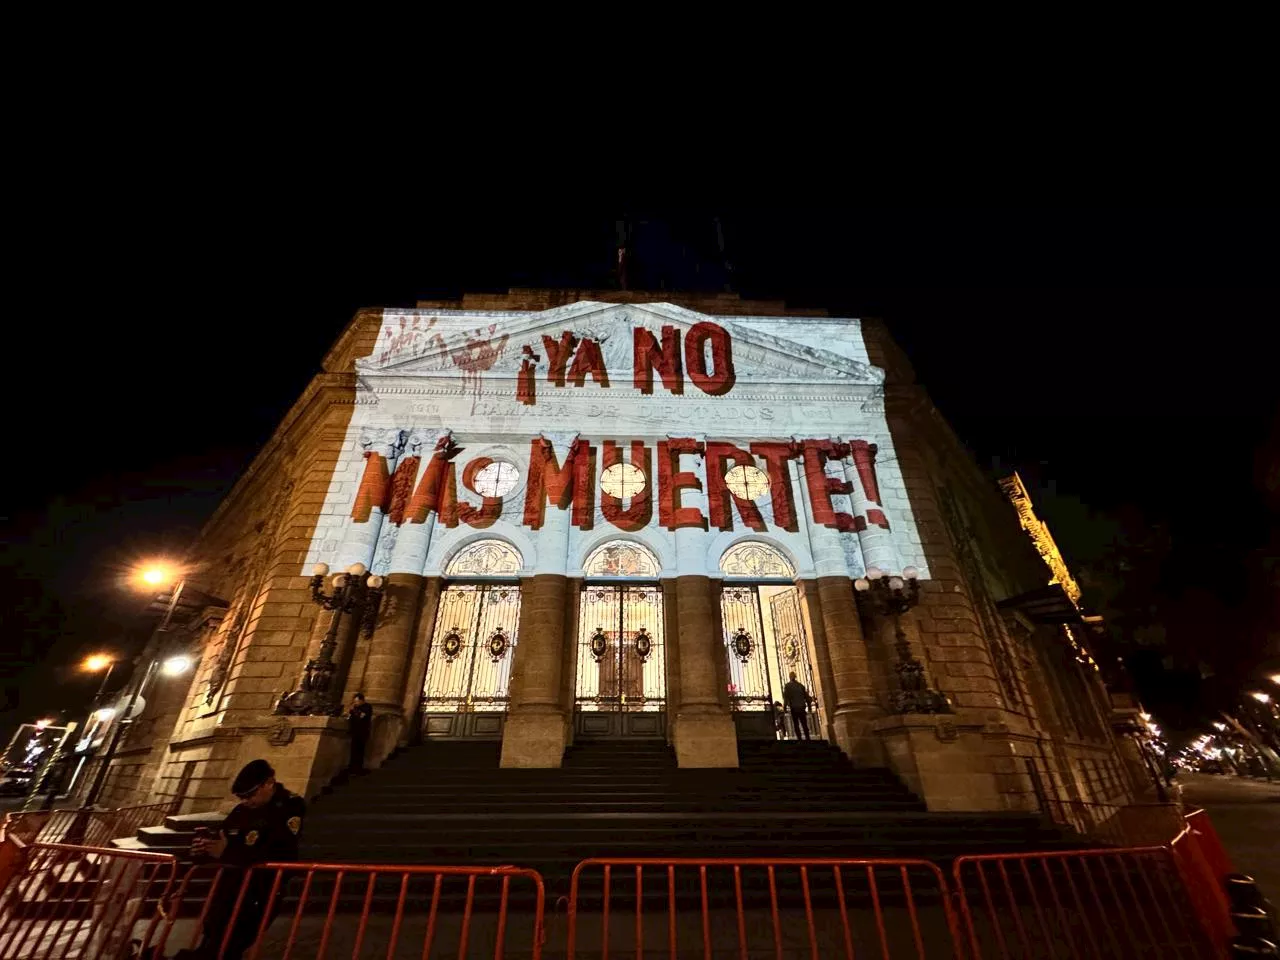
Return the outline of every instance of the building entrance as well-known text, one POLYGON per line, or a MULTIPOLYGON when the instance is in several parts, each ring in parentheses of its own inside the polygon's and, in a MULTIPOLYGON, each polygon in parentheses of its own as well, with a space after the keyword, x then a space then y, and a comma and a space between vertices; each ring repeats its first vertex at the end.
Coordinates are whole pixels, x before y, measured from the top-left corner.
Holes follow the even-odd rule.
POLYGON ((745 739, 794 738, 790 714, 778 715, 777 705, 783 701, 783 690, 793 671, 812 697, 808 718, 811 737, 821 737, 821 717, 798 587, 781 579, 794 576, 793 568, 782 554, 764 544, 749 542, 729 548, 720 565, 727 577, 759 577, 761 582, 728 583, 721 591, 722 624, 729 677, 728 691, 739 736, 745 739))
POLYGON ((507 709, 510 671, 517 643, 521 592, 518 581, 496 579, 503 574, 514 575, 521 567, 520 555, 503 541, 485 540, 465 547, 446 568, 446 575, 490 576, 495 579, 451 583, 441 592, 428 658, 421 703, 423 736, 429 738, 500 738, 507 709))
MULTIPOLYGON (((666 670, 662 589, 657 583, 585 583, 580 594, 575 689, 575 735, 580 738, 665 737, 666 670)), ((587 574, 657 576, 656 560, 636 543, 620 542, 598 549, 586 563, 587 574)))

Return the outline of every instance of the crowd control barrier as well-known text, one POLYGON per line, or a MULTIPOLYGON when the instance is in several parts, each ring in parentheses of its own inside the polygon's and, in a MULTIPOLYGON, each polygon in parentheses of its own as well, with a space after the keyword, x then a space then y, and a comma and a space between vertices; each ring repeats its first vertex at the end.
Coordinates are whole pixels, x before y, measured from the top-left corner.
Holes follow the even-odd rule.
POLYGON ((953 866, 953 886, 964 926, 966 942, 973 958, 1136 958, 1218 958, 1226 941, 1218 938, 1189 891, 1171 849, 1163 847, 1138 848, 958 857, 953 866))
POLYGON ((653 955, 711 957, 713 953, 743 958, 762 956, 789 957, 953 957, 958 929, 943 874, 934 863, 916 859, 735 859, 594 859, 581 862, 573 872, 568 903, 567 960, 573 960, 580 953, 605 960, 612 954, 618 957, 653 955))
POLYGON ((37 843, 23 849, 23 871, 12 876, 0 892, 0 956, 7 960, 113 960, 132 956, 137 948, 152 943, 160 920, 154 905, 172 889, 177 863, 172 856, 53 844, 37 843))
MULTIPOLYGON (((509 954, 540 960, 543 946, 545 891, 542 878, 536 871, 515 867, 407 866, 364 864, 298 864, 276 863, 254 868, 238 885, 229 921, 223 925, 220 949, 227 952, 241 930, 255 941, 245 958, 289 958, 412 956, 489 957, 500 960, 509 954), (341 911, 344 922, 334 923, 341 911)), ((206 926, 218 908, 214 897, 205 913, 206 926)))

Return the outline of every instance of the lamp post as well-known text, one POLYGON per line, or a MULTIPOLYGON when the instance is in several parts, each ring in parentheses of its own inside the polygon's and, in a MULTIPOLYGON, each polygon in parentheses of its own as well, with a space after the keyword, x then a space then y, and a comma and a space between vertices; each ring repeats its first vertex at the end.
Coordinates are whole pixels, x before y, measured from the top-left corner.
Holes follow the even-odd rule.
POLYGON ((367 638, 372 634, 383 592, 384 577, 370 574, 363 563, 352 564, 346 572, 333 576, 330 594, 323 593, 324 581, 329 572, 329 565, 321 563, 314 567, 310 586, 313 603, 334 613, 318 651, 318 655, 307 662, 298 689, 281 697, 275 712, 284 715, 339 715, 344 705, 334 688, 339 666, 335 661, 341 620, 344 614, 358 617, 362 634, 367 638))
POLYGON ((893 616, 897 662, 894 667, 898 682, 898 689, 891 694, 891 702, 894 712, 902 714, 913 713, 939 714, 953 712, 950 702, 944 695, 929 688, 922 663, 913 655, 901 625, 901 616, 918 603, 920 590, 916 568, 910 566, 904 569, 901 576, 888 576, 876 567, 868 568, 865 576, 854 581, 854 586, 859 595, 870 603, 875 613, 893 616))
MULTIPOLYGON (((108 747, 82 806, 86 809, 95 803, 105 781, 110 765, 119 745, 126 724, 132 721, 132 713, 143 690, 161 661, 158 653, 153 653, 142 676, 130 682, 131 690, 127 705, 115 719, 115 724, 108 747)), ((148 650, 154 651, 168 628, 186 583, 185 579, 180 579, 171 591, 170 599, 163 617, 148 643, 148 650)), ((155 567, 142 574, 143 581, 151 585, 162 583, 166 575, 155 567)), ((174 675, 185 671, 173 669, 181 665, 176 661, 182 661, 188 668, 190 664, 189 658, 178 656, 165 661, 167 674, 174 675), (173 666, 169 666, 169 660, 174 661, 173 666)))
POLYGON ((93 707, 97 708, 105 691, 108 682, 118 661, 106 654, 97 654, 87 657, 81 666, 87 672, 97 672, 105 668, 105 672, 92 702, 93 707))

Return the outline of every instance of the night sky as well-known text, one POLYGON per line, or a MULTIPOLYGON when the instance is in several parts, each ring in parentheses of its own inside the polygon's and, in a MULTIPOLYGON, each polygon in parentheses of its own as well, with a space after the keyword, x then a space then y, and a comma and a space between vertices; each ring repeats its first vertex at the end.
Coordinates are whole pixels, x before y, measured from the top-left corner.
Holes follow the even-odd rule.
POLYGON ((126 651, 146 635, 145 600, 124 588, 121 577, 134 561, 160 554, 179 556, 307 382, 355 309, 520 286, 612 288, 617 219, 630 218, 631 289, 720 290, 886 320, 936 402, 985 469, 1020 470, 1092 606, 1105 614, 1149 709, 1171 729, 1191 728, 1205 712, 1230 701, 1248 680, 1280 667, 1280 474, 1274 329, 1280 319, 1275 212, 1219 209, 1047 210, 876 209, 567 212, 557 207, 453 215, 434 209, 347 209, 341 219, 320 208, 258 205, 173 214, 125 244, 101 223, 46 239, 35 254, 77 283, 48 283, 11 356, 31 383, 14 418, 5 512, 0 737, 16 722, 84 704, 97 684, 70 667, 95 649, 126 651))

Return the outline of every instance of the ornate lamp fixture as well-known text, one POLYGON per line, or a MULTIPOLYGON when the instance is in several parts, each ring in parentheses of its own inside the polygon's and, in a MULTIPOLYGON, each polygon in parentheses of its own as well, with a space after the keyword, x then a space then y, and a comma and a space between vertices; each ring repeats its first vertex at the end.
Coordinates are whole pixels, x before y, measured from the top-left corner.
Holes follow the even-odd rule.
POLYGON ((333 690, 337 669, 334 657, 337 648, 340 623, 343 614, 359 617, 361 633, 367 638, 372 635, 383 592, 384 577, 370 574, 363 563, 352 564, 347 571, 333 577, 331 593, 323 593, 323 582, 329 571, 328 564, 315 565, 310 585, 313 603, 334 613, 316 658, 307 661, 299 689, 282 697, 276 709, 277 714, 314 715, 340 715, 344 706, 333 690))
POLYGON ((890 696, 894 711, 898 713, 953 713, 952 707, 945 696, 929 688, 925 678, 923 665, 911 652, 899 616, 912 608, 919 600, 918 570, 910 566, 903 570, 902 576, 886 576, 884 572, 875 567, 868 568, 865 577, 854 581, 855 590, 872 605, 872 609, 880 615, 893 615, 895 631, 895 649, 898 660, 894 668, 898 678, 899 689, 890 696))

